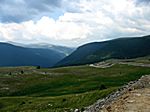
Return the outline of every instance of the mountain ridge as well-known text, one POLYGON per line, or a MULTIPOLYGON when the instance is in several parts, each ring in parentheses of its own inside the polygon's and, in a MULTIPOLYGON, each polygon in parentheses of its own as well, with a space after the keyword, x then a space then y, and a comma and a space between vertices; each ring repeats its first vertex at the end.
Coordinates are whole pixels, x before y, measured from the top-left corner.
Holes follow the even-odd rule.
POLYGON ((62 53, 60 53, 56 51, 48 49, 34 48, 27 48, 23 47, 10 44, 11 43, 0 42, 0 49, 1 53, 0 58, 0 66, 35 66, 50 67, 52 66, 59 61, 65 57, 66 56, 62 53))
POLYGON ((93 63, 109 59, 113 58, 118 59, 134 58, 143 56, 150 55, 150 44, 149 46, 150 40, 150 35, 146 35, 148 36, 139 37, 121 38, 106 41, 100 42, 95 42, 86 44, 79 47, 71 54, 56 64, 55 67, 64 66, 70 66, 88 64, 93 63))
POLYGON ((67 56, 72 53, 75 49, 74 47, 69 47, 65 46, 57 45, 46 43, 33 43, 27 44, 19 43, 11 41, 7 41, 9 42, 5 42, 7 43, 18 46, 28 48, 37 48, 44 49, 42 48, 47 49, 53 50, 64 54, 67 56))

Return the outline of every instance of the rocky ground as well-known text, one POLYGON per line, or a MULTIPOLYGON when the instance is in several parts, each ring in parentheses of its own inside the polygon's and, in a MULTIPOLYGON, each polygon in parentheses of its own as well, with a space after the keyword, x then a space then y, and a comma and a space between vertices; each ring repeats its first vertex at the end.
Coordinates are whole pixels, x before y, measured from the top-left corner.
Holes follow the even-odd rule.
POLYGON ((150 88, 142 88, 144 89, 139 89, 131 91, 127 93, 122 96, 117 100, 113 102, 109 105, 108 105, 101 110, 100 112, 150 112, 150 88))
POLYGON ((126 85, 120 88, 115 92, 109 95, 105 98, 97 101, 97 102, 90 106, 86 108, 87 109, 83 112, 150 112, 150 75, 145 75, 147 76, 142 76, 139 80, 130 82, 126 85))

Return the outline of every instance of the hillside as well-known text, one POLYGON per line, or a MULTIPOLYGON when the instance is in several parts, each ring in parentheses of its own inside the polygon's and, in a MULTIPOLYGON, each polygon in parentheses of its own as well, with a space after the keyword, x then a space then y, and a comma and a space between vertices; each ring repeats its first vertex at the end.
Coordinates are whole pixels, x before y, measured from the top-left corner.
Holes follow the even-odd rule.
POLYGON ((80 47, 76 50, 70 55, 59 62, 54 66, 62 66, 79 65, 93 63, 101 61, 108 59, 113 59, 111 58, 118 59, 127 59, 140 57, 150 55, 150 36, 143 36, 145 37, 129 38, 121 38, 108 41, 100 42, 96 42, 87 44, 80 47))
POLYGON ((48 49, 40 48, 27 48, 21 47, 6 43, 0 43, 0 53, 1 51, 0 58, 0 66, 37 66, 48 67, 52 66, 65 57, 65 54, 52 50, 48 49))
MULTIPOLYGON (((50 68, 52 69, 46 68, 36 69, 36 67, 1 67, 0 70, 0 112, 28 112, 26 111, 35 112, 65 112, 63 111, 70 112, 74 112, 74 110, 78 109, 83 111, 85 108, 94 103, 98 100, 104 98, 108 95, 122 86, 127 84, 129 81, 133 81, 138 79, 144 75, 150 74, 150 70, 149 67, 144 67, 140 65, 141 62, 150 65, 149 57, 144 57, 146 58, 135 59, 139 66, 125 64, 118 62, 109 67, 103 68, 95 67, 87 65, 83 66, 66 67, 58 68, 50 68)), ((110 60, 109 63, 112 62, 115 62, 110 60)), ((121 60, 121 62, 123 61, 125 60, 121 60)))
POLYGON ((150 91, 150 75, 146 75, 144 76, 143 76, 139 79, 135 81, 130 81, 128 84, 121 87, 115 92, 114 92, 110 94, 106 97, 103 99, 98 100, 97 102, 90 106, 86 108, 87 109, 83 112, 132 112, 149 112, 150 108, 149 103, 150 105, 150 99, 149 95, 150 91))

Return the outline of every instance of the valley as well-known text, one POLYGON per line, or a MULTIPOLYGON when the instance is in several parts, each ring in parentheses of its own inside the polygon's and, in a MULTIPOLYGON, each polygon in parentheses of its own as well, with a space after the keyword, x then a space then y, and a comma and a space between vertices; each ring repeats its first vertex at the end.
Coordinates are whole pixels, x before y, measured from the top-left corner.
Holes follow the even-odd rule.
POLYGON ((0 0, 0 112, 150 112, 150 0, 79 0, 0 0))
POLYGON ((53 45, 49 44, 37 44, 33 45, 27 44, 27 45, 16 43, 12 43, 14 42, 8 43, 0 42, 0 49, 1 53, 0 58, 0 67, 5 67, 26 66, 37 66, 46 67, 50 67, 54 66, 57 62, 61 60, 72 52, 75 49, 62 46, 53 45))
POLYGON ((136 66, 130 63, 132 62, 150 64, 149 57, 150 56, 144 57, 129 60, 108 60, 102 63, 113 64, 109 67, 93 67, 89 65, 75 66, 68 67, 52 68, 46 68, 28 67, 1 67, 0 70, 0 112, 11 112, 20 111, 24 112, 28 111, 33 112, 48 112, 46 111, 53 112, 74 112, 75 109, 78 109, 82 111, 88 106, 92 104, 98 100, 105 97, 109 94, 116 90, 120 87, 126 84, 130 81, 136 80, 140 78, 141 76, 150 74, 150 69, 146 66, 136 66))

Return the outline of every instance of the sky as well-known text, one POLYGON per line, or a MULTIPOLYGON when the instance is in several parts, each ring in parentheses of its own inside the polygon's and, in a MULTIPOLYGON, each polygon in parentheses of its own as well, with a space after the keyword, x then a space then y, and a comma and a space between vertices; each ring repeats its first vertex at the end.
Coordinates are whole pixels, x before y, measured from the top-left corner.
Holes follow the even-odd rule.
POLYGON ((98 42, 117 38, 124 37, 130 37, 141 36, 150 34, 150 0, 0 0, 0 42, 6 42, 10 41, 20 43, 28 43, 26 44, 35 43, 44 43, 67 46, 75 47, 91 42, 98 42))

